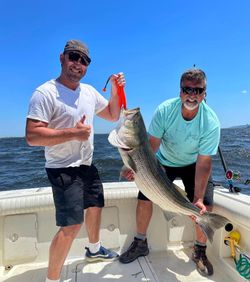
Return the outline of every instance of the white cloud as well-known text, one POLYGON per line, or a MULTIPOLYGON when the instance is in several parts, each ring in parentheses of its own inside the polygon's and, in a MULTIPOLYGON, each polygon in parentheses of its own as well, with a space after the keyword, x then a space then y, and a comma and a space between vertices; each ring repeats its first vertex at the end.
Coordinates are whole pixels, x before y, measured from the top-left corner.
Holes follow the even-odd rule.
POLYGON ((242 90, 241 93, 243 94, 247 94, 249 92, 246 90, 242 90))

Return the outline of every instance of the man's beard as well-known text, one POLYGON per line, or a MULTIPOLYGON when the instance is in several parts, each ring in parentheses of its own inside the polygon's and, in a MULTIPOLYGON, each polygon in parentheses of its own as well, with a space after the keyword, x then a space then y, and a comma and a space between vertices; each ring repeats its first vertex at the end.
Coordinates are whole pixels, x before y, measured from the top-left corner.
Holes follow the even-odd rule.
POLYGON ((83 75, 78 75, 70 73, 69 75, 68 73, 68 77, 70 81, 74 82, 78 82, 82 79, 83 75))
POLYGON ((66 73, 69 80, 75 83, 77 83, 81 80, 85 73, 86 72, 79 71, 75 71, 72 69, 68 69, 66 73))
POLYGON ((192 103, 188 98, 187 100, 183 102, 184 107, 188 110, 192 111, 196 109, 197 107, 198 109, 199 104, 197 100, 192 101, 192 103))

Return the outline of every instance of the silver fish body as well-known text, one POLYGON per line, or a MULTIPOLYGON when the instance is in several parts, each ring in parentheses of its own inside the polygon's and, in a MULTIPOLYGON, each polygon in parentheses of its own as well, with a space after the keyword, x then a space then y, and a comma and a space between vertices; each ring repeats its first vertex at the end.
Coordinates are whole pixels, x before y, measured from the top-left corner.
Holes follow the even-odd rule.
POLYGON ((160 207, 165 211, 172 213, 187 215, 193 215, 196 217, 196 221, 201 227, 211 242, 212 242, 215 230, 227 224, 229 220, 223 216, 209 212, 205 212, 202 216, 200 213, 200 209, 191 203, 182 190, 170 181, 161 165, 159 163, 149 143, 146 129, 139 108, 129 110, 125 110, 123 113, 124 117, 122 123, 114 130, 110 134, 108 139, 113 146, 117 147, 119 151, 125 166, 133 170, 134 174, 135 182, 139 190, 154 203, 160 207))

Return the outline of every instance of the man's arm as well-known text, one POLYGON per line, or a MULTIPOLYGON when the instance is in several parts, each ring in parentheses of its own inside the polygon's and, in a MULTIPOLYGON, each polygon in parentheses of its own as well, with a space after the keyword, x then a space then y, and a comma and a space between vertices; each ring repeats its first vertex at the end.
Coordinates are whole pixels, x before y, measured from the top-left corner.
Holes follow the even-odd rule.
POLYGON ((100 117, 107 120, 112 121, 116 121, 119 119, 121 110, 119 106, 119 100, 117 84, 122 87, 126 86, 125 85, 125 78, 123 73, 120 73, 116 75, 112 75, 110 79, 111 85, 111 94, 109 102, 107 107, 103 110, 97 114, 100 117))
POLYGON ((195 179, 195 183, 194 198, 193 203, 200 208, 201 208, 201 213, 203 213, 206 211, 206 207, 203 203, 205 193, 209 177, 211 173, 212 167, 212 161, 211 156, 199 155, 197 159, 196 166, 195 179))
POLYGON ((67 141, 75 140, 82 141, 86 141, 89 137, 91 130, 90 126, 84 124, 85 116, 76 124, 76 126, 72 128, 60 129, 56 129, 48 128, 48 123, 28 118, 26 124, 26 139, 27 143, 31 146, 51 146, 63 143, 67 141))

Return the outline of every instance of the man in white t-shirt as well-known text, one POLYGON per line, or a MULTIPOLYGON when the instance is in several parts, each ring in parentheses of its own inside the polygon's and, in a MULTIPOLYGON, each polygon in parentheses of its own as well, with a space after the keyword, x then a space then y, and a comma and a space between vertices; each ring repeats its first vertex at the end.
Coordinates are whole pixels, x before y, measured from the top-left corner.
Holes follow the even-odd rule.
POLYGON ((102 208, 104 204, 103 187, 96 168, 92 163, 93 149, 93 119, 95 114, 102 118, 112 121, 117 121, 120 115, 119 98, 117 94, 117 86, 125 86, 125 79, 123 73, 111 75, 111 94, 109 102, 91 86, 79 82, 84 76, 91 61, 87 46, 79 40, 69 40, 66 44, 63 52, 60 56, 61 72, 59 77, 46 82, 35 90, 30 101, 26 127, 26 140, 30 146, 45 146, 46 169, 52 188, 56 212, 56 224, 60 227, 51 244, 50 249, 48 271, 46 281, 59 281, 61 270, 72 243, 81 227, 84 217, 84 209, 86 209, 85 224, 89 239, 89 246, 86 250, 86 259, 90 261, 100 260, 107 261, 118 259, 118 254, 101 246, 99 235, 102 208))

